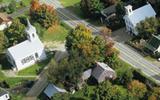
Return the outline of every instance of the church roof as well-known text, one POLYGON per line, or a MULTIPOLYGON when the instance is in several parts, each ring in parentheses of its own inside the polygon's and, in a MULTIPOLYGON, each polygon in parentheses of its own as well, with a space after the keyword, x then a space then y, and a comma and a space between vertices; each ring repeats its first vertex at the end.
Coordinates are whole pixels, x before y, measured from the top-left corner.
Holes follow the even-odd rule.
POLYGON ((125 15, 124 18, 127 17, 131 22, 135 27, 136 25, 136 24, 143 20, 145 20, 145 18, 150 17, 152 17, 156 15, 155 11, 154 10, 150 4, 148 4, 146 5, 134 10, 133 11, 131 15, 125 15))
POLYGON ((31 42, 32 41, 26 40, 25 41, 18 44, 9 48, 8 49, 9 52, 15 60, 17 59, 21 59, 32 54, 37 51, 43 49, 44 47, 41 41, 37 38, 36 40, 31 42))
MULTIPOLYGON (((27 56, 29 56, 37 51, 42 50, 44 47, 42 43, 38 37, 39 36, 36 36, 35 39, 32 41, 31 41, 28 39, 16 45, 9 48, 8 47, 8 51, 12 56, 14 60, 25 58, 27 56)), ((28 26, 25 31, 26 31, 27 34, 31 34, 35 33, 35 35, 38 35, 36 34, 36 30, 35 27, 31 25, 28 19, 27 18, 27 22, 28 26)))

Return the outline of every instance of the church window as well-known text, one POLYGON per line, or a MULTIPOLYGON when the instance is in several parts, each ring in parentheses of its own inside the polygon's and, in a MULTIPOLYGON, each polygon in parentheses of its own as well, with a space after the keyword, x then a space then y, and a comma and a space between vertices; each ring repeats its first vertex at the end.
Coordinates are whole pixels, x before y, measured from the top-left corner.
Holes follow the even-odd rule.
POLYGON ((36 35, 32 34, 33 37, 36 37, 34 36, 36 35))
POLYGON ((37 52, 36 54, 35 52, 35 57, 38 58, 39 57, 37 52))
POLYGON ((30 56, 29 56, 21 60, 21 63, 24 64, 29 62, 33 60, 34 60, 34 56, 32 55, 30 56))

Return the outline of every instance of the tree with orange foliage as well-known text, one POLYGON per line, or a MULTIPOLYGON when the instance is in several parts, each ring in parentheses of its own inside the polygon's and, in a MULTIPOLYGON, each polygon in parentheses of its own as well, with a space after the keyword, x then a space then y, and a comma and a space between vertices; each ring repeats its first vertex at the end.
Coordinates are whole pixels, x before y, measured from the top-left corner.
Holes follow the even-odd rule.
POLYGON ((35 11, 40 8, 40 5, 39 0, 32 0, 31 3, 30 11, 33 12, 31 11, 35 11))
POLYGON ((54 25, 58 24, 58 17, 55 10, 52 6, 44 4, 40 4, 38 0, 33 0, 31 4, 31 8, 29 9, 31 9, 30 13, 31 17, 32 20, 39 23, 40 24, 42 24, 40 25, 48 29, 50 27, 54 25))
POLYGON ((107 38, 111 36, 112 30, 107 27, 102 27, 102 29, 100 31, 100 35, 101 35, 105 38, 107 38))
POLYGON ((160 100, 160 87, 154 87, 151 94, 148 99, 149 100, 160 100))
POLYGON ((142 83, 137 80, 134 80, 130 83, 129 83, 127 87, 128 87, 129 92, 130 96, 133 96, 135 98, 137 99, 135 100, 142 99, 147 91, 146 85, 142 83))

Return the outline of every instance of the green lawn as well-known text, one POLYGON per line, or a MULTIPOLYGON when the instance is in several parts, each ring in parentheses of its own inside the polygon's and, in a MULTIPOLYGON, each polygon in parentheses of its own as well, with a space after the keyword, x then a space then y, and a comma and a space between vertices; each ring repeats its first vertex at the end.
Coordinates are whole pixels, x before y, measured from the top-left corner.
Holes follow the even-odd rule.
POLYGON ((95 90, 96 86, 87 85, 87 87, 82 88, 82 89, 77 91, 72 95, 71 96, 71 100, 74 99, 83 98, 85 100, 90 100, 90 98, 91 100, 90 95, 95 93, 94 88, 95 90), (87 93, 88 93, 88 94, 87 95, 87 93))
POLYGON ((16 86, 17 85, 18 85, 25 81, 26 80, 34 80, 36 78, 24 78, 10 77, 5 77, 1 71, 0 72, 0 82, 5 81, 8 83, 11 88, 16 86))
MULTIPOLYGON (((25 5, 29 5, 31 1, 32 0, 20 0, 23 1, 25 5)), ((13 0, 4 0, 0 3, 9 3, 13 0)), ((17 3, 19 3, 18 1, 17 3)))
POLYGON ((37 73, 38 70, 42 71, 41 70, 49 63, 50 59, 47 59, 47 60, 37 63, 29 67, 18 72, 18 75, 23 75, 21 76, 30 75, 36 76, 36 75, 40 73, 37 73))
POLYGON ((88 22, 94 25, 98 26, 102 26, 102 22, 101 24, 100 20, 93 20, 89 18, 86 18, 83 13, 80 6, 80 1, 82 0, 60 0, 61 4, 67 9, 72 12, 79 17, 86 20, 88 22))
POLYGON ((82 0, 60 0, 60 1, 64 7, 68 9, 74 13, 81 18, 84 18, 83 13, 81 10, 80 5, 80 1, 82 0))
POLYGON ((45 32, 43 36, 43 41, 47 41, 45 42, 52 41, 64 41, 69 31, 69 29, 68 31, 65 27, 61 26, 58 26, 55 30, 50 32, 48 31, 45 32))
POLYGON ((35 23, 34 24, 35 28, 36 26, 37 32, 39 36, 43 42, 58 41, 65 41, 65 39, 68 33, 71 29, 70 27, 62 22, 61 22, 59 26, 55 26, 57 27, 52 29, 47 30, 40 25, 41 24, 35 23))

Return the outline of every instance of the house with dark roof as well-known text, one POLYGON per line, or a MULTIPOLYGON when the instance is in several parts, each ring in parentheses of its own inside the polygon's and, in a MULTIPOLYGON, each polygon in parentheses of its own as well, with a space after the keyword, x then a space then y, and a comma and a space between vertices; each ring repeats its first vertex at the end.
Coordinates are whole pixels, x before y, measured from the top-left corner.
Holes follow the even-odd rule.
POLYGON ((157 35, 153 35, 152 37, 148 42, 145 47, 150 51, 153 53, 160 52, 160 35, 156 36, 157 35))
POLYGON ((9 92, 1 88, 0 89, 0 100, 9 100, 10 99, 9 92))
POLYGON ((96 62, 96 66, 92 69, 89 69, 85 71, 82 73, 82 78, 81 76, 82 80, 82 84, 79 85, 82 85, 84 81, 88 79, 88 78, 92 76, 92 77, 96 79, 98 83, 100 83, 107 79, 115 79, 116 78, 116 74, 115 71, 106 64, 102 62, 96 62))

